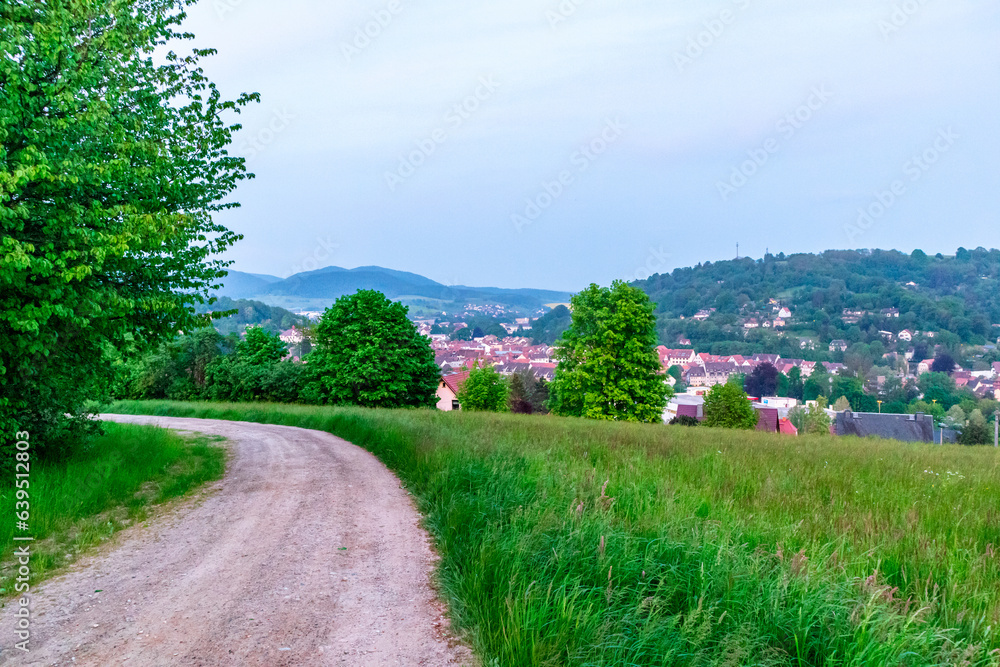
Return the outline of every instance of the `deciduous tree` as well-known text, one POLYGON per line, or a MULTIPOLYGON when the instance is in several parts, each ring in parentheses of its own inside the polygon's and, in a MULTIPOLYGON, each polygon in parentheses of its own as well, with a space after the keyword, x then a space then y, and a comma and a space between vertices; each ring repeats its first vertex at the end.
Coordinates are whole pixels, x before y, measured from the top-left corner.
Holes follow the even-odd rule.
POLYGON ((557 344, 556 356, 559 362, 552 388, 551 409, 555 414, 596 419, 661 423, 670 389, 664 380, 656 348, 657 340, 653 305, 645 293, 618 280, 609 289, 592 285, 572 298, 573 323, 557 344))
POLYGON ((110 384, 110 350, 143 350, 180 330, 191 331, 209 320, 193 313, 225 274, 226 263, 212 258, 240 238, 212 220, 214 213, 237 205, 225 199, 246 175, 244 161, 226 150, 237 128, 224 119, 257 97, 249 94, 228 102, 203 73, 201 59, 214 53, 203 48, 181 56, 163 47, 188 36, 175 32, 184 17, 182 0, 123 0, 116 2, 4 2, 0 8, 0 431, 5 439, 17 431, 30 431, 37 454, 59 454, 87 425, 85 401, 102 398, 110 384))
POLYGON ((436 402, 436 390, 441 378, 428 339, 421 335, 407 317, 408 309, 400 303, 392 302, 378 291, 362 290, 353 295, 342 296, 328 309, 315 329, 316 348, 309 358, 308 369, 313 378, 303 395, 310 402, 338 405, 356 405, 375 408, 432 407, 436 402))

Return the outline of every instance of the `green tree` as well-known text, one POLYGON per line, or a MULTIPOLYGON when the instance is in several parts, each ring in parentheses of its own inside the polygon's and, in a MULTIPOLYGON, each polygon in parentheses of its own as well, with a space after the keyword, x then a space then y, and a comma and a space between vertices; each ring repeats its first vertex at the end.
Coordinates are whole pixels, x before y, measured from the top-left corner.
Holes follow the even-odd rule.
POLYGON ((222 202, 247 175, 243 161, 226 150, 238 125, 229 125, 224 118, 257 96, 227 102, 203 73, 201 59, 214 52, 202 49, 183 56, 170 51, 154 59, 153 51, 187 36, 175 31, 184 18, 182 0, 123 0, 119 2, 5 2, 0 9, 0 429, 5 440, 17 431, 29 431, 39 456, 64 454, 89 426, 84 402, 103 398, 111 386, 112 350, 146 350, 180 330, 193 330, 210 319, 193 313, 225 274, 226 263, 211 258, 241 238, 213 221, 212 214, 238 205, 222 202))
POLYGON ((645 293, 617 280, 609 289, 592 285, 572 298, 572 324, 557 344, 556 356, 559 362, 555 380, 552 384, 550 406, 554 414, 595 419, 660 423, 671 390, 663 378, 656 348, 657 339, 653 306, 645 293))
POLYGON ((759 417, 751 404, 745 391, 737 383, 727 383, 714 386, 705 397, 704 412, 705 417, 704 426, 746 430, 755 429, 759 421, 759 417))
POLYGON ((982 445, 993 444, 993 434, 984 415, 979 409, 975 409, 970 413, 965 427, 959 439, 960 443, 966 445, 982 445))
POLYGON ((237 346, 236 353, 238 360, 243 363, 259 366, 280 362, 288 353, 287 345, 282 341, 278 335, 269 332, 261 327, 251 327, 246 330, 245 337, 237 346))
POLYGON ((306 401, 326 404, 386 408, 434 406, 440 377, 428 339, 420 335, 415 327, 407 318, 408 309, 400 303, 393 302, 377 291, 361 290, 355 294, 341 297, 326 311, 315 329, 316 348, 309 358, 308 369, 313 378, 303 394, 306 401))
POLYGON ((463 410, 489 412, 504 412, 508 410, 509 387, 506 379, 502 376, 491 366, 474 368, 467 379, 462 385, 458 393, 458 400, 463 410))
POLYGON ((826 397, 820 396, 815 404, 810 406, 805 414, 804 427, 804 432, 816 435, 830 435, 830 430, 831 420, 826 411, 828 404, 826 397))
POLYGON ((798 366, 794 366, 789 372, 788 377, 788 386, 787 397, 802 401, 804 394, 804 385, 801 370, 798 366))
POLYGON ((549 396, 547 385, 543 379, 536 378, 533 372, 525 368, 512 374, 509 379, 509 396, 508 400, 510 412, 518 414, 534 414, 547 412, 546 404, 549 396))
POLYGON ((814 401, 821 396, 825 397, 829 396, 831 390, 830 387, 831 377, 825 366, 821 363, 817 363, 813 372, 804 384, 803 395, 803 400, 808 401, 814 401))
POLYGON ((843 412, 851 409, 851 404, 849 400, 846 396, 841 396, 834 404, 833 409, 838 412, 843 412))

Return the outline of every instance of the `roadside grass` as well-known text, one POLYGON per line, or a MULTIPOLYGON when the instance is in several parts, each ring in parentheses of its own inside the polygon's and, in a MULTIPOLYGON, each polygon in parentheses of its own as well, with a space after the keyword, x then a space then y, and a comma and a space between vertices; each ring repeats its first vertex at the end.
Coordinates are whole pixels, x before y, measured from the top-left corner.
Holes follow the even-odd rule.
POLYGON ((10 510, 0 528, 0 598, 16 595, 14 584, 16 575, 12 554, 15 548, 13 536, 28 534, 36 539, 31 544, 31 586, 36 585, 90 549, 106 541, 116 532, 131 525, 145 521, 152 506, 186 494, 203 483, 220 478, 224 470, 226 454, 215 438, 202 437, 186 438, 165 430, 153 427, 106 423, 103 435, 97 436, 67 462, 46 465, 30 464, 30 529, 28 533, 16 532, 13 513, 15 498, 14 478, 0 480, 0 502, 10 510))
POLYGON ((457 626, 468 632, 485 665, 796 665, 851 666, 998 665, 1000 609, 1000 459, 992 448, 941 447, 888 441, 803 437, 792 439, 761 433, 602 423, 557 418, 422 411, 376 411, 288 406, 129 402, 112 406, 109 411, 275 423, 329 431, 375 453, 414 493, 442 557, 439 574, 457 626))

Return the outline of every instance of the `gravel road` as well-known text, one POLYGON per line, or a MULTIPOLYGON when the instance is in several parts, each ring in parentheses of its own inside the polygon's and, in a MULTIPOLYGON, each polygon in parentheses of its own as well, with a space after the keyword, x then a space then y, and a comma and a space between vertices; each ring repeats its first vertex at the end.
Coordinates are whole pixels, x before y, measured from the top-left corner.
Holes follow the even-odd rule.
POLYGON ((197 500, 183 502, 148 524, 123 531, 113 547, 77 563, 66 574, 42 584, 34 593, 31 653, 14 652, 14 604, 0 611, 0 663, 15 665, 200 665, 244 665, 457 666, 474 664, 470 651, 451 635, 443 607, 431 585, 435 557, 410 497, 397 480, 373 455, 327 433, 280 426, 177 418, 104 416, 107 420, 146 424, 223 436, 230 440, 233 456, 225 478, 197 500))

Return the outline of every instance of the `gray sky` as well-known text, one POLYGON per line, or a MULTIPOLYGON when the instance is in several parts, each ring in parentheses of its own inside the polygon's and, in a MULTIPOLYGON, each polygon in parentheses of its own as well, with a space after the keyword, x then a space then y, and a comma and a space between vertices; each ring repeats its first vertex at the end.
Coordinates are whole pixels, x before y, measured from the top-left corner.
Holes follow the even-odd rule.
POLYGON ((841 0, 837 2, 721 0, 693 3, 604 0, 386 0, 324 1, 204 0, 191 9, 187 27, 198 36, 196 44, 220 49, 205 69, 230 98, 243 91, 261 92, 264 101, 244 115, 236 146, 258 176, 236 193, 244 207, 220 220, 247 237, 230 255, 239 270, 280 275, 326 266, 378 265, 420 273, 443 283, 571 289, 735 256, 738 242, 741 254, 874 247, 953 252, 957 247, 998 246, 1000 150, 1000 5, 993 0, 841 0))

